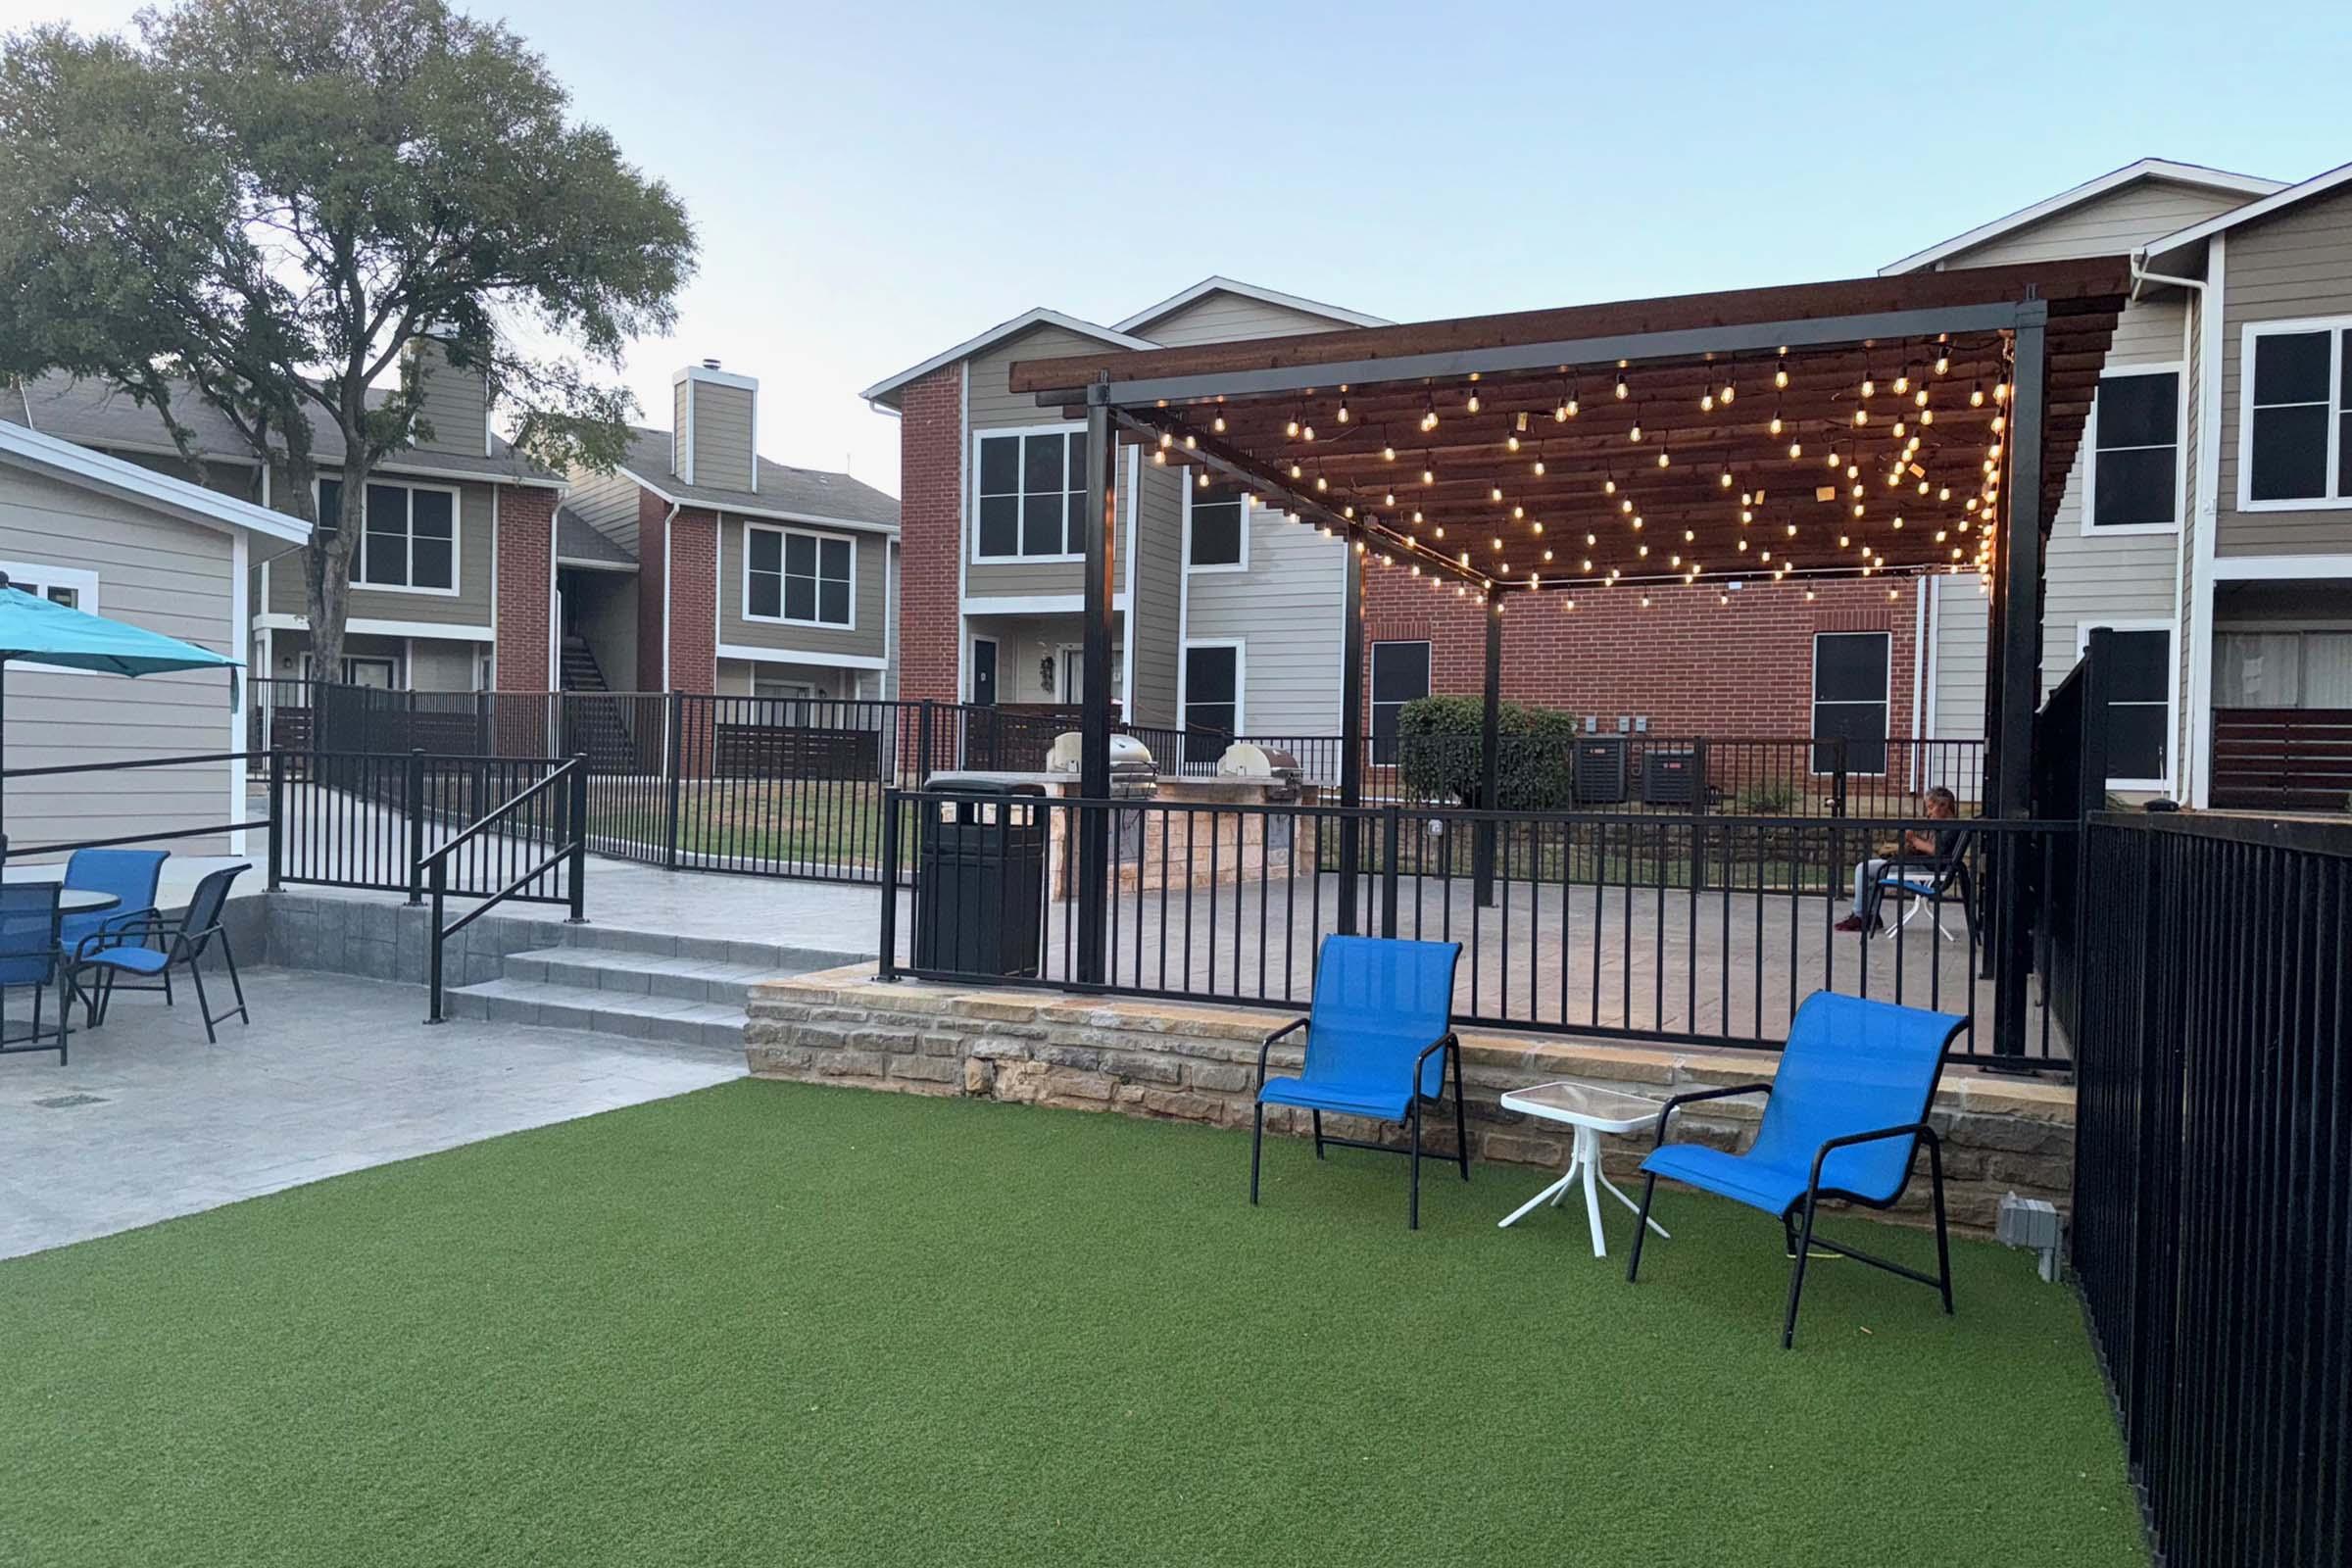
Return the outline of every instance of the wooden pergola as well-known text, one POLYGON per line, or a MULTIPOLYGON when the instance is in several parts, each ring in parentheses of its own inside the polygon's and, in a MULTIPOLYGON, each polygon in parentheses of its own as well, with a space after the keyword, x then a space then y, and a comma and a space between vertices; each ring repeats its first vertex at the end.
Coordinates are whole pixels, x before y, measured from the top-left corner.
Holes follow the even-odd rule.
MULTIPOLYGON (((1346 589, 1342 804, 1361 804, 1363 580, 1367 570, 1399 571, 1487 606, 1487 770, 1493 783, 1504 611, 1513 604, 1794 579, 1981 571, 1991 581, 1989 796, 2002 816, 2030 815, 2029 742, 2038 692, 2041 545, 2072 466, 2131 275, 2119 257, 1877 277, 1015 364, 1009 387, 1087 424, 1089 460, 1082 794, 1108 796, 1109 669, 1114 465, 1121 444, 1146 443, 1158 461, 1245 486, 1265 504, 1352 544, 1346 589)), ((1100 934, 1107 840, 1082 846, 1081 931, 1100 934)))

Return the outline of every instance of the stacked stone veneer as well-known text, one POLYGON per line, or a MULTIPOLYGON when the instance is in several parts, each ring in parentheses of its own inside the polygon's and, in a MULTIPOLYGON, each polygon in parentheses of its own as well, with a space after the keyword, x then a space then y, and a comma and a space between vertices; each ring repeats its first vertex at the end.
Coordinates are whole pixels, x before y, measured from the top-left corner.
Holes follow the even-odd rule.
MULTIPOLYGON (((1258 1046, 1288 1015, 1262 1009, 1061 996, 1025 990, 875 982, 861 965, 760 985, 750 1000, 746 1051, 754 1076, 836 1083, 909 1093, 973 1097, 1244 1128, 1250 1124, 1258 1046)), ((1499 1164, 1558 1168, 1567 1156, 1566 1130, 1504 1112, 1498 1098, 1511 1089, 1563 1078, 1602 1083, 1659 1099, 1697 1088, 1771 1079, 1778 1059, 1770 1054, 1606 1044, 1503 1032, 1465 1031, 1463 1038, 1469 1134, 1475 1157, 1499 1164)), ((2073 1154, 2074 1092, 2054 1083, 1948 1070, 1932 1119, 1943 1133, 1948 1213, 1957 1226, 1989 1230, 2000 1194, 2011 1191, 2068 1205, 2073 1154)), ((1753 1135, 1760 1100, 1707 1102, 1677 1115, 1678 1134, 1736 1149, 1753 1135)), ((1650 1144, 1646 1136, 1605 1138, 1604 1169, 1624 1183, 1650 1144)), ((1424 1147, 1451 1154, 1453 1135, 1450 1105, 1432 1120, 1424 1147)), ((1925 1155, 1898 1214, 1924 1219, 1927 1198, 1925 1155)), ((1399 1141, 1397 1131, 1327 1118, 1329 1131, 1399 1141)), ((1303 1137, 1305 1114, 1269 1110, 1268 1129, 1303 1137)), ((1296 1039, 1275 1046, 1270 1071, 1297 1070, 1296 1039)), ((1496 1188, 1497 1206, 1525 1196, 1520 1183, 1496 1188)))

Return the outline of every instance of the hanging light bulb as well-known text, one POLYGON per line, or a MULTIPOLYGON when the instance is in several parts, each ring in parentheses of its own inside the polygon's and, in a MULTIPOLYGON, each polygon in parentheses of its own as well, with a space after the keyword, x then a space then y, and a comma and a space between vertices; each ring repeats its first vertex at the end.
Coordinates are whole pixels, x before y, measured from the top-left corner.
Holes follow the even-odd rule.
POLYGON ((1719 401, 1723 404, 1728 406, 1735 401, 1737 389, 1735 383, 1728 374, 1719 393, 1719 401))
POLYGON ((1936 375, 1940 376, 1948 372, 1950 362, 1948 346, 1939 348, 1933 367, 1936 375))
POLYGON ((1521 442, 1517 433, 1513 432, 1506 436, 1506 451, 1515 454, 1521 449, 1521 442))
POLYGON ((1857 427, 1864 426, 1868 423, 1868 412, 1864 409, 1857 407, 1854 412, 1853 422, 1857 427))
POLYGON ((1867 399, 1875 396, 1876 388, 1875 379, 1866 362, 1865 373, 1860 385, 1860 392, 1862 397, 1867 399))
POLYGON ((1350 411, 1347 402, 1344 397, 1339 404, 1335 416, 1337 422, 1344 425, 1350 422, 1350 411))
POLYGON ((1898 395, 1906 393, 1911 387, 1910 365, 1907 361, 1892 384, 1892 390, 1898 395))
POLYGON ((1929 401, 1929 391, 1923 384, 1914 395, 1914 402, 1917 407, 1923 410, 1927 408, 1929 401))
POLYGON ((1792 460, 1802 459, 1802 446, 1800 441, 1790 441, 1788 456, 1792 460))
POLYGON ((1307 443, 1312 443, 1315 439, 1315 432, 1310 422, 1302 426, 1300 433, 1301 439, 1307 443))
POLYGON ((1935 418, 1934 410, 1923 408, 1919 415, 1919 420, 1922 425, 1933 425, 1935 418))
POLYGON ((1295 412, 1286 424, 1286 436, 1295 439, 1298 437, 1301 428, 1300 421, 1295 412))
POLYGON ((1492 486, 1490 494, 1491 501, 1498 503, 1503 499, 1503 492, 1499 486, 1492 486))
POLYGON ((1603 493, 1609 495, 1614 495, 1618 488, 1612 474, 1604 478, 1603 493))
POLYGON ((1227 421, 1221 408, 1214 416, 1212 422, 1212 429, 1219 434, 1227 430, 1227 421))
POLYGON ((2005 379, 1997 381, 1993 392, 1993 396, 1996 403, 2005 403, 2009 397, 2010 389, 2009 383, 2005 379))
POLYGON ((1784 425, 1780 413, 1776 410, 1769 422, 1768 433, 1777 438, 1783 433, 1784 425))
POLYGON ((1776 368, 1774 382, 1776 389, 1786 389, 1788 384, 1789 377, 1785 358, 1776 362, 1776 368))
POLYGON ((1641 442, 1642 438, 1642 431, 1638 415, 1630 429, 1630 440, 1635 443, 1641 442))
POLYGON ((1614 394, 1617 400, 1624 401, 1630 394, 1625 374, 1619 373, 1615 380, 1614 394))
POLYGON ((1699 404, 1702 412, 1713 413, 1716 403, 1716 399, 1713 390, 1703 391, 1699 404))
POLYGON ((1970 407, 1982 407, 1984 401, 1984 395, 1982 383, 1979 382, 1973 385, 1969 398, 1970 407))
POLYGON ((1662 448, 1657 455, 1657 467, 1664 468, 1670 466, 1670 453, 1662 448))
POLYGON ((1546 472, 1545 465, 1543 459, 1539 458, 1532 463, 1532 472, 1539 477, 1546 472))
POLYGON ((1465 406, 1468 413, 1475 415, 1481 411, 1482 404, 1480 394, 1474 385, 1467 395, 1465 406))
POLYGON ((1388 444, 1384 441, 1382 456, 1384 461, 1394 463, 1396 459, 1396 453, 1395 448, 1392 444, 1388 444))
POLYGON ((1727 466, 1719 474, 1719 487, 1727 490, 1733 487, 1735 480, 1727 466))
POLYGON ((1209 478, 1206 469, 1198 471, 1197 478, 1197 486, 1201 489, 1206 489, 1209 484, 1209 478))

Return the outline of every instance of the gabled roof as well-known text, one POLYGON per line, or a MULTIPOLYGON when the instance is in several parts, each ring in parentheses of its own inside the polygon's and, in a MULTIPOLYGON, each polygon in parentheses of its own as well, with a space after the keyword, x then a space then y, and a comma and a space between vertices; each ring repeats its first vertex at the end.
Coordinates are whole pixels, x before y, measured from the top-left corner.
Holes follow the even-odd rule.
POLYGON ((2261 198, 2148 243, 2142 254, 2151 260, 2210 238, 2243 223, 2260 220, 2300 203, 2352 183, 2352 164, 2346 164, 2294 185, 2282 187, 2261 198))
POLYGON ((0 420, 0 462, 40 471, 70 483, 134 500, 192 522, 220 529, 243 528, 293 544, 305 543, 311 535, 310 525, 290 516, 27 427, 15 421, 0 420))
POLYGON ((2248 197, 2266 197, 2284 188, 2284 182, 2161 159, 2147 157, 1903 258, 1879 270, 1883 276, 1922 270, 2015 230, 2039 221, 2132 183, 2155 178, 2248 197))
POLYGON ((896 407, 893 395, 904 386, 947 365, 966 358, 1040 324, 1055 326, 1117 347, 1148 349, 1157 346, 1148 340, 1040 306, 1009 319, 863 390, 858 396, 870 403, 879 402, 896 407))
POLYGON ((657 428, 632 426, 629 450, 618 466, 618 471, 670 505, 713 508, 740 515, 835 525, 867 530, 895 530, 899 521, 899 502, 894 498, 844 473, 798 468, 759 457, 759 491, 687 483, 672 471, 672 432, 657 428))
POLYGON ((1148 335, 1149 326, 1208 294, 1222 292, 1326 318, 1341 326, 1381 326, 1395 324, 1384 318, 1218 275, 1212 275, 1114 324, 1114 331, 1148 335))

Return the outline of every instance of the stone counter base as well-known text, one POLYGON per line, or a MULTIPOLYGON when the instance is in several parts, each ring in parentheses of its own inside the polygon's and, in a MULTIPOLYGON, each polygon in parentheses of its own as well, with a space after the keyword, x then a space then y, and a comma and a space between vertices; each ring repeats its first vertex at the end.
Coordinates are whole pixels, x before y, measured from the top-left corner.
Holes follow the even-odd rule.
MULTIPOLYGON (((878 982, 861 965, 766 983, 752 992, 746 1035, 749 1069, 758 1076, 1099 1110, 1246 1129, 1251 1122, 1256 1057, 1262 1039, 1292 1016, 1278 1011, 1143 1000, 1072 997, 1020 989, 878 982)), ((1494 1183, 1497 1218, 1535 1189, 1535 1168, 1558 1172, 1567 1156, 1567 1130, 1504 1111, 1497 1101, 1507 1091, 1560 1078, 1606 1083, 1662 1100, 1690 1089, 1772 1079, 1779 1058, 1769 1053, 1619 1044, 1472 1029, 1462 1035, 1469 1134, 1474 1157, 1494 1164, 1532 1167, 1526 1179, 1494 1183)), ((2074 1091, 2049 1081, 1948 1069, 1932 1118, 1942 1134, 1949 1218, 1958 1228, 1988 1232, 2004 1191, 2069 1205, 2074 1139, 2074 1091)), ((1678 1135, 1735 1149, 1753 1135, 1761 1101, 1731 1101, 1696 1105, 1677 1117, 1678 1135)), ((1633 1135, 1604 1139, 1606 1172, 1627 1186, 1650 1140, 1633 1135)), ((1929 1189, 1923 1157, 1897 1216, 1925 1223, 1929 1189)), ((1450 1157, 1454 1129, 1449 1105, 1429 1121, 1424 1150, 1450 1157)), ((1401 1132, 1332 1116, 1327 1131, 1401 1143, 1401 1132)), ((1307 1116, 1279 1107, 1268 1110, 1268 1131, 1303 1138, 1307 1116)), ((1296 1071, 1299 1051, 1287 1040, 1271 1054, 1270 1071, 1296 1071)))

